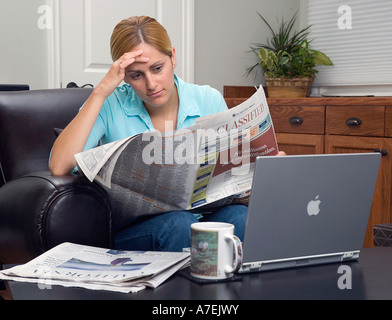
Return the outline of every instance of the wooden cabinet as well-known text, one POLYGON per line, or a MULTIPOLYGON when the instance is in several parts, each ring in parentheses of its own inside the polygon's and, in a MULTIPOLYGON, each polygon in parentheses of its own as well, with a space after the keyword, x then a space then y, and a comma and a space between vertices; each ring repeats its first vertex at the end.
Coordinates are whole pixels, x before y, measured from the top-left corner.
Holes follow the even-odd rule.
POLYGON ((325 107, 323 106, 305 107, 307 106, 283 106, 275 105, 270 110, 271 116, 273 119, 274 127, 276 132, 294 133, 297 134, 299 133, 304 134, 324 134, 325 112, 325 107))
POLYGON ((392 163, 390 154, 392 151, 392 139, 388 139, 381 137, 363 137, 334 135, 327 135, 326 138, 325 149, 325 153, 349 153, 370 152, 374 152, 375 149, 382 150, 389 150, 383 157, 382 155, 377 182, 373 199, 372 207, 365 238, 364 246, 369 247, 373 246, 373 229, 375 224, 390 223, 392 214, 391 201, 392 187, 391 189, 392 175, 392 163))
POLYGON ((288 154, 335 153, 380 152, 384 155, 381 161, 380 168, 364 244, 364 248, 373 246, 373 229, 375 224, 392 223, 392 102, 392 98, 308 98, 306 99, 268 99, 274 126, 277 121, 276 131, 279 148, 288 154), (302 123, 294 125, 289 121, 294 117, 301 117, 305 108, 306 112, 302 123), (286 117, 282 117, 284 107, 288 109, 286 117), (288 110, 298 110, 292 113, 288 110), (314 126, 318 127, 309 130, 314 126), (306 123, 308 121, 313 124, 306 123))
POLYGON ((304 106, 281 106, 277 105, 270 109, 271 117, 273 121, 274 127, 276 133, 279 149, 284 151, 288 154, 312 154, 323 153, 324 145, 324 133, 325 111, 325 107, 321 106, 308 107, 304 106))
MULTIPOLYGON (((364 247, 373 247, 373 229, 375 224, 392 223, 392 97, 335 97, 333 98, 296 98, 268 99, 271 114, 280 150, 285 151, 288 155, 303 154, 381 152, 382 157, 368 225, 364 243, 364 247)), ((248 97, 237 98, 224 97, 230 107, 238 104, 248 97)))
POLYGON ((344 106, 326 106, 326 134, 344 135, 367 136, 371 137, 384 136, 385 128, 385 106, 352 106, 348 107, 344 106))
POLYGON ((302 154, 319 154, 324 152, 324 135, 300 134, 276 133, 278 144, 279 150, 283 151, 287 154, 291 155, 302 154))

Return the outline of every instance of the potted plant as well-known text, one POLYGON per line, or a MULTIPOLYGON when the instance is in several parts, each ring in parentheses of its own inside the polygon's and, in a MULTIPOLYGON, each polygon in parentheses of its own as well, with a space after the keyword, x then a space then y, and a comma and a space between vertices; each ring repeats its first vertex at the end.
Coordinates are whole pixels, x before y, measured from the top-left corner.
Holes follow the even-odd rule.
POLYGON ((304 97, 310 95, 310 90, 317 72, 316 65, 333 65, 330 59, 323 53, 317 50, 310 48, 308 38, 310 25, 297 32, 293 32, 293 28, 296 20, 296 14, 286 23, 282 18, 278 31, 274 31, 266 19, 258 13, 261 18, 270 30, 272 34, 272 38, 267 40, 267 44, 259 44, 252 48, 252 51, 256 52, 260 60, 257 64, 248 69, 248 76, 255 67, 260 66, 264 74, 269 97, 304 97))

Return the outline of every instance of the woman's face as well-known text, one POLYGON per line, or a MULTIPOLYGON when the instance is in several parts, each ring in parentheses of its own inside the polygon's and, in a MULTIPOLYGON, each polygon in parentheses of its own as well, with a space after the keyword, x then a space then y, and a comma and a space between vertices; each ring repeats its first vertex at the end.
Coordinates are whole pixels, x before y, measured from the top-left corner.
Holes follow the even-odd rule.
POLYGON ((132 51, 144 50, 141 56, 148 58, 145 62, 134 62, 125 69, 125 82, 129 84, 133 89, 138 97, 143 100, 147 108, 152 107, 154 108, 169 105, 177 100, 176 91, 174 80, 174 68, 176 65, 175 51, 173 47, 172 57, 167 56, 149 44, 142 43, 132 51))

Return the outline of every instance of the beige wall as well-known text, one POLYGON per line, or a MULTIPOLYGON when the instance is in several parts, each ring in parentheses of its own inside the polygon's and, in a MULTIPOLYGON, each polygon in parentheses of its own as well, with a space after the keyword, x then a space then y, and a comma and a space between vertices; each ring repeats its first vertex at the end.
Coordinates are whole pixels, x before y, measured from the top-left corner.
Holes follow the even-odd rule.
POLYGON ((48 84, 47 45, 47 30, 41 30, 37 23, 40 15, 37 11, 40 6, 46 4, 46 0, 0 0, 0 84, 29 84, 32 89, 37 89, 46 88, 48 84))
POLYGON ((224 84, 235 85, 259 85, 261 81, 260 71, 255 79, 255 73, 245 78, 245 70, 257 62, 257 57, 253 54, 248 52, 251 43, 265 42, 269 33, 259 17, 257 11, 270 21, 271 26, 277 26, 277 17, 291 17, 300 7, 300 0, 195 0, 195 83, 202 84, 209 84, 222 92, 224 84))
MULTIPOLYGON (((248 52, 250 43, 265 41, 268 33, 257 14, 257 10, 270 20, 272 24, 277 24, 276 17, 285 16, 290 16, 299 9, 301 0, 195 0, 195 83, 202 84, 209 84, 222 92, 224 84, 239 85, 260 85, 261 77, 260 72, 255 80, 255 74, 245 78, 245 69, 257 61, 255 56, 248 52)), ((37 11, 40 6, 51 2, 47 0, 0 0, 0 83, 25 83, 30 85, 31 89, 43 89, 48 87, 48 51, 49 31, 38 27, 37 23, 40 15, 37 11)))

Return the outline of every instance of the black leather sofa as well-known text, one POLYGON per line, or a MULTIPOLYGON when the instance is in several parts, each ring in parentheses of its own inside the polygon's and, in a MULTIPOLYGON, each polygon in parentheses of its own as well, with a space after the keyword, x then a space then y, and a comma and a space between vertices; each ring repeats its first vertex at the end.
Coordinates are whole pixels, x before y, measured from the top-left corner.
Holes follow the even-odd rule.
POLYGON ((0 264, 24 263, 58 244, 66 241, 108 248, 112 247, 112 215, 110 205, 104 190, 94 183, 89 182, 85 177, 74 175, 53 177, 48 170, 48 159, 52 145, 56 137, 55 128, 63 129, 71 120, 91 92, 91 88, 77 88, 73 89, 57 89, 8 92, 0 92, 0 255, 0 264))

